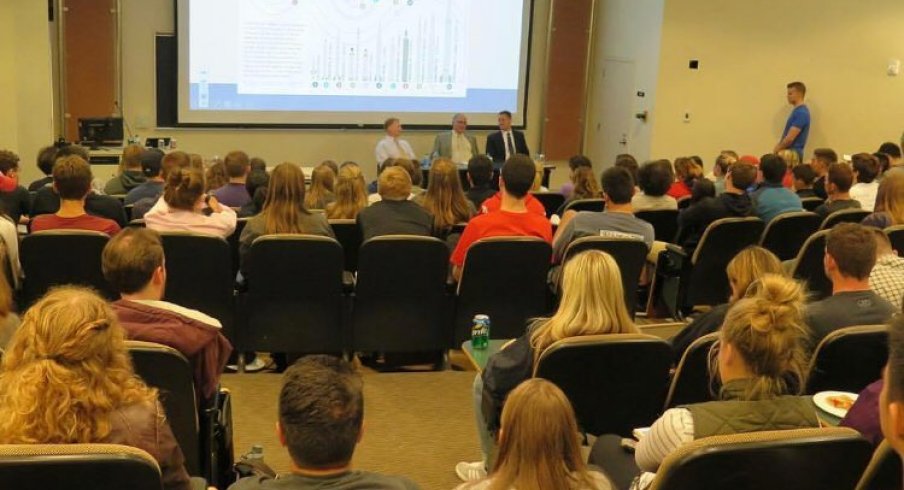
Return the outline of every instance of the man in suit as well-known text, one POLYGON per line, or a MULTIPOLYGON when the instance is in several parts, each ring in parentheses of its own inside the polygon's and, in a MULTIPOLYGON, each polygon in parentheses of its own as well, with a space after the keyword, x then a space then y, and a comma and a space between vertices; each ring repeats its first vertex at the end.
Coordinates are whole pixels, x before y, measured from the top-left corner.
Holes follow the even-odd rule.
POLYGON ((476 138, 472 135, 466 134, 467 124, 467 116, 460 113, 453 116, 452 126, 452 130, 448 132, 444 132, 436 136, 432 152, 433 157, 443 157, 448 158, 458 164, 465 164, 473 157, 479 154, 476 138))
POLYGON ((505 110, 498 113, 498 119, 499 131, 489 134, 486 141, 486 153, 491 157, 494 162, 503 162, 515 154, 531 155, 530 154, 523 132, 512 129, 512 115, 510 111, 505 110))

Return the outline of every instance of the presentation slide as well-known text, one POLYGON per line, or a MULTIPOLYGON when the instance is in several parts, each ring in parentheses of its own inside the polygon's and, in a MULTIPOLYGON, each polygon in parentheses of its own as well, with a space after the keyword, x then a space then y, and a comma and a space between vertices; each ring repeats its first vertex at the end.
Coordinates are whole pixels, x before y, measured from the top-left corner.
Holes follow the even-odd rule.
POLYGON ((387 116, 400 117, 406 126, 450 124, 453 113, 467 113, 471 125, 494 125, 499 110, 513 111, 515 124, 523 125, 526 88, 531 0, 178 0, 179 86, 179 122, 205 124, 285 124, 339 126, 380 125, 387 116))

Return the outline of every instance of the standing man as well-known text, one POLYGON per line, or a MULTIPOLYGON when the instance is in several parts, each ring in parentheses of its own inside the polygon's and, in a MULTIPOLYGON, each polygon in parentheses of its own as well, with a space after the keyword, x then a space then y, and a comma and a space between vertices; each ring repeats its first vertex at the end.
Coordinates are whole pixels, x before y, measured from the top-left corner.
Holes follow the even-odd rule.
POLYGON ((473 157, 478 155, 479 151, 476 139, 473 135, 466 134, 467 124, 467 116, 460 113, 453 116, 452 126, 452 130, 448 132, 444 132, 436 136, 431 154, 434 158, 439 157, 449 158, 457 164, 466 164, 473 157))
POLYGON ((494 162, 504 162, 513 155, 518 154, 530 155, 523 132, 512 129, 512 115, 510 111, 505 110, 498 113, 498 119, 499 131, 489 134, 486 141, 486 152, 494 162))
POLYGON ((377 143, 375 151, 376 160, 378 165, 390 158, 394 159, 403 158, 415 160, 416 156, 412 148, 408 142, 400 138, 402 131, 402 126, 398 118, 390 117, 384 123, 384 129, 387 135, 377 143))
POLYGON ((775 147, 773 151, 775 154, 784 149, 791 149, 797 153, 800 161, 803 161, 803 151, 808 137, 810 126, 810 115, 808 107, 805 105, 804 100, 806 92, 806 87, 801 81, 792 82, 787 85, 787 100, 794 107, 787 121, 780 141, 775 147))

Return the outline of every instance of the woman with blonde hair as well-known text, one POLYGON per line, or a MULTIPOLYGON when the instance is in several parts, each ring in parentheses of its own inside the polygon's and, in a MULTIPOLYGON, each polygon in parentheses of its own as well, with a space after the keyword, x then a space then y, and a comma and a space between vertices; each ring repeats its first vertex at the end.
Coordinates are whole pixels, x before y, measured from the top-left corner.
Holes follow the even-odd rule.
POLYGON ((738 253, 728 264, 726 270, 731 292, 728 302, 714 307, 709 311, 700 315, 676 335, 671 341, 675 357, 675 363, 679 362, 685 351, 696 339, 719 330, 731 305, 744 298, 750 288, 759 278, 768 273, 785 276, 785 272, 779 259, 773 253, 766 249, 758 246, 749 246, 738 253))
POLYGON ((305 234, 336 237, 322 212, 313 213, 306 208, 305 187, 305 178, 301 168, 292 163, 286 162, 279 165, 272 171, 262 212, 248 221, 240 236, 239 247, 243 274, 246 274, 244 260, 250 250, 254 240, 261 236, 276 234, 305 234))
POLYGON ((884 229, 890 226, 904 224, 904 172, 894 171, 888 171, 880 184, 876 195, 874 212, 865 218, 862 222, 863 225, 876 227, 884 229))
POLYGON ((797 152, 789 149, 783 149, 776 153, 780 157, 784 160, 787 166, 787 170, 782 182, 783 187, 791 189, 793 185, 794 176, 793 175, 793 168, 801 164, 800 158, 797 152))
POLYGON ((484 460, 472 463, 460 461, 455 468, 458 475, 464 481, 478 480, 486 476, 486 462, 493 446, 492 434, 498 429, 500 413, 507 396, 518 384, 532 376, 534 365, 543 351, 558 340, 580 336, 608 334, 639 333, 625 304, 619 267, 614 258, 605 252, 592 250, 581 253, 566 261, 561 282, 562 296, 558 309, 551 317, 532 320, 524 335, 512 341, 491 357, 481 375, 477 376, 473 385, 476 421, 484 460))
POLYGON ((460 181, 458 167, 448 158, 439 158, 433 161, 429 174, 427 191, 417 196, 414 201, 424 207, 434 218, 433 229, 435 233, 444 234, 448 232, 454 224, 466 222, 476 213, 472 203, 466 198, 460 181))
POLYGON ((167 174, 163 196, 144 216, 147 228, 159 231, 186 231, 213 235, 225 238, 235 231, 237 219, 236 214, 231 208, 221 205, 215 197, 204 193, 204 178, 200 171, 195 169, 175 167, 167 174))
POLYGON ((355 219, 359 211, 367 207, 368 201, 365 181, 359 166, 353 162, 345 162, 340 167, 335 187, 335 201, 327 206, 325 210, 328 219, 355 219))
POLYGON ((0 444, 47 444, 108 443, 128 445, 147 451, 160 464, 165 489, 190 489, 189 478, 184 466, 184 458, 168 424, 155 390, 148 387, 135 374, 124 341, 124 331, 106 301, 89 289, 71 286, 52 289, 26 313, 21 326, 4 354, 0 374, 0 444))
POLYGON ((530 192, 549 192, 548 188, 542 185, 542 182, 544 174, 544 165, 540 162, 534 160, 535 170, 535 176, 530 192))
POLYGON ((330 166, 322 164, 314 168, 312 174, 310 188, 305 197, 304 205, 309 209, 325 209, 327 205, 335 201, 335 197, 333 193, 334 187, 334 181, 336 176, 330 166))
POLYGON ((578 438, 578 428, 574 411, 565 394, 551 382, 540 378, 535 378, 523 382, 510 393, 502 413, 499 435, 499 450, 492 472, 488 478, 460 485, 456 490, 503 490, 518 489, 569 490, 607 490, 612 487, 605 476, 596 471, 589 471, 583 459, 578 438))
POLYGON ((602 467, 618 488, 626 488, 633 479, 632 488, 647 488, 654 478, 661 463, 668 455, 696 439, 712 436, 771 430, 814 428, 819 426, 814 406, 810 397, 798 396, 805 384, 807 364, 807 344, 811 336, 803 318, 805 295, 803 286, 794 280, 773 274, 765 274, 754 283, 748 296, 736 302, 729 311, 720 332, 720 338, 714 349, 714 361, 710 376, 718 376, 722 385, 717 401, 693 404, 666 410, 639 442, 632 458, 621 449, 618 436, 603 436, 595 443, 589 461, 602 467), (640 471, 646 472, 634 481, 640 471))

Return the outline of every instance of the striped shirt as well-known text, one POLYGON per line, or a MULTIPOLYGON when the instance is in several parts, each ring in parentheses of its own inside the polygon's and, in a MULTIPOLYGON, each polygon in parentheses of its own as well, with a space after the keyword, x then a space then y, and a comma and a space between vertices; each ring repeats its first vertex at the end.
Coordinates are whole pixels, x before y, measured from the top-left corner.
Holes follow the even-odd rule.
POLYGON ((683 408, 673 408, 665 411, 661 417, 654 422, 646 436, 641 439, 637 445, 635 453, 635 459, 638 466, 644 472, 632 484, 632 489, 645 489, 651 484, 660 465, 667 456, 682 446, 694 441, 694 422, 690 411, 683 408))

